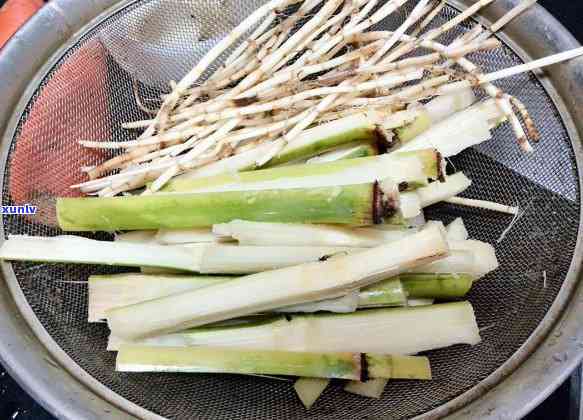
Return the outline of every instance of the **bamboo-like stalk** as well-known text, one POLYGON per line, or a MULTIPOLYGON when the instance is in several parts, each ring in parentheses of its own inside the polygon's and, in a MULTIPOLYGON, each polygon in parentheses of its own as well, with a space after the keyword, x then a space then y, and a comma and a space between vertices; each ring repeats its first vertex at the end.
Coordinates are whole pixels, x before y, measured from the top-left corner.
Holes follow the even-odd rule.
POLYGON ((301 265, 244 277, 222 284, 125 307, 112 309, 107 314, 108 322, 113 334, 122 338, 135 339, 166 333, 281 307, 312 301, 338 297, 387 277, 399 274, 409 269, 445 257, 448 252, 448 246, 440 230, 433 228, 392 243, 358 253, 335 257, 322 262, 301 265), (243 299, 232 300, 230 296, 247 296, 243 299), (363 259, 369 263, 362 264, 363 259))
POLYGON ((193 373, 220 373, 288 375, 316 378, 332 378, 356 380, 365 380, 369 378, 384 378, 431 379, 431 371, 427 357, 405 356, 398 356, 379 354, 345 353, 317 353, 261 350, 242 350, 200 347, 173 347, 163 348, 134 345, 123 345, 119 350, 116 361, 116 370, 123 372, 170 372, 193 373))
POLYGON ((118 266, 139 267, 144 266, 192 271, 197 271, 198 265, 196 250, 179 247, 168 247, 148 243, 116 242, 102 242, 74 236, 64 236, 48 238, 27 236, 12 236, 0 246, 0 258, 7 261, 32 261, 60 263, 98 264, 118 266))
MULTIPOLYGON (((499 264, 494 247, 490 244, 481 241, 473 240, 468 240, 464 241, 453 241, 449 242, 452 250, 452 255, 459 253, 470 252, 474 257, 475 264, 471 272, 470 270, 464 271, 474 275, 477 280, 478 279, 497 269, 499 264)), ((465 272, 462 270, 451 270, 448 272, 465 272)), ((442 261, 438 261, 435 263, 439 263, 442 261)))
POLYGON ((469 292, 472 286, 474 277, 470 274, 462 273, 433 274, 425 273, 403 273, 399 278, 408 297, 413 298, 421 298, 444 299, 462 298, 469 292))
POLYGON ((404 194, 417 195, 421 207, 427 207, 442 201, 451 199, 451 197, 454 197, 467 189, 471 186, 472 182, 463 172, 458 172, 445 178, 445 182, 435 182, 431 183, 427 186, 404 194))
POLYGON ((249 374, 288 375, 359 380, 371 371, 378 375, 383 375, 382 367, 376 367, 383 362, 383 357, 375 357, 370 367, 363 372, 361 357, 368 357, 359 353, 317 353, 274 351, 251 351, 201 347, 197 348, 175 347, 164 348, 130 345, 124 345, 119 349, 116 361, 116 372, 170 372, 193 373, 228 373, 249 374))
MULTIPOLYGON (((396 277, 387 279, 362 289, 357 293, 350 294, 345 297, 305 304, 299 311, 299 306, 275 309, 275 312, 315 312, 319 311, 338 312, 353 312, 357 308, 364 308, 408 305, 408 297, 412 299, 444 299, 463 298, 472 286, 473 275, 461 273, 446 274, 434 273, 406 273, 396 277)), ((234 280, 234 277, 178 275, 174 274, 122 274, 120 275, 91 276, 89 280, 89 322, 98 322, 107 318, 106 312, 112 309, 139 303, 234 280)))
POLYGON ((431 148, 410 153, 396 153, 371 157, 306 165, 296 165, 204 178, 188 179, 186 175, 171 182, 167 185, 164 191, 169 192, 209 192, 262 190, 275 188, 284 189, 306 187, 317 187, 351 185, 366 183, 389 178, 396 183, 407 183, 406 189, 412 189, 427 185, 427 179, 442 179, 443 167, 443 161, 438 153, 431 148))
POLYGON ((102 264, 120 266, 160 268, 212 274, 247 274, 291 266, 304 263, 313 262, 336 255, 355 252, 361 250, 344 247, 249 247, 218 244, 191 244, 186 247, 157 245, 149 243, 103 242, 78 237, 66 236, 54 238, 28 237, 13 237, 7 240, 0 249, 0 258, 7 260, 16 260, 50 262, 61 262, 85 264, 102 264), (74 248, 67 253, 67 247, 74 248))
POLYGON ((314 225, 252 222, 240 220, 236 220, 229 223, 213 226, 213 233, 222 239, 235 240, 241 245, 256 246, 326 246, 364 248, 378 246, 384 243, 395 241, 416 233, 414 229, 379 230, 370 228, 351 228, 328 225, 314 225))
POLYGON ((103 198, 62 198, 57 201, 57 213, 60 227, 66 231, 114 231, 121 230, 178 229, 205 227, 227 222, 240 218, 253 221, 296 223, 334 223, 354 225, 370 225, 394 213, 395 207, 386 201, 395 195, 393 191, 383 192, 377 183, 316 188, 305 188, 245 191, 232 191, 209 193, 172 193, 141 196, 103 198))
MULTIPOLYGON (((294 315, 255 322, 232 327, 209 327, 192 329, 173 334, 151 338, 138 342, 143 345, 162 347, 174 347, 205 346, 255 350, 278 350, 316 352, 349 352, 382 353, 400 355, 417 353, 458 344, 467 344, 474 345, 480 342, 479 332, 471 304, 467 302, 451 303, 407 308, 371 309, 350 314, 332 314, 294 315)), ((125 343, 132 342, 111 335, 108 350, 116 350, 125 343)))
POLYGON ((442 153, 444 157, 450 157, 473 145, 489 140, 491 137, 490 129, 503 115, 497 107, 495 102, 489 101, 479 103, 467 109, 454 114, 443 121, 432 126, 431 129, 424 132, 403 145, 400 150, 413 150, 430 146, 434 147, 442 153))
POLYGON ((208 276, 188 276, 160 274, 155 275, 133 274, 112 275, 90 276, 88 283, 88 322, 99 322, 106 319, 106 313, 109 309, 128 305, 186 291, 209 286, 231 280, 231 277, 208 276))
POLYGON ((407 294, 399 277, 393 277, 374 284, 362 289, 361 290, 358 296, 358 307, 361 308, 382 307, 389 306, 404 306, 407 302, 407 294))

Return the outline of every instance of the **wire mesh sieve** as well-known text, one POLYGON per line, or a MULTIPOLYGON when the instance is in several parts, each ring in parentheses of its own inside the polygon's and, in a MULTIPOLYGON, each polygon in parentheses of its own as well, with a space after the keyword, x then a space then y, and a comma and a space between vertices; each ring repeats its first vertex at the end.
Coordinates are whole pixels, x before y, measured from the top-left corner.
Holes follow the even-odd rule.
MULTIPOLYGON (((429 353, 434 370, 435 381, 420 383, 392 381, 380 400, 367 400, 342 392, 340 383, 330 387, 309 414, 313 418, 406 418, 429 411, 476 385, 504 363, 526 341, 553 303, 572 261, 579 225, 580 199, 573 149, 558 111, 540 83, 533 76, 525 75, 502 82, 501 86, 524 101, 541 129, 543 140, 531 157, 520 154, 507 127, 497 129, 493 140, 453 159, 453 164, 476 181, 467 195, 511 204, 518 202, 527 212, 497 247, 502 269, 477 283, 470 296, 482 329, 483 343, 472 348, 461 346, 429 353)), ((78 167, 94 165, 106 158, 102 153, 90 153, 76 145, 77 140, 133 140, 138 134, 119 129, 121 122, 148 118, 136 105, 133 88, 136 84, 142 99, 154 98, 165 89, 161 81, 177 79, 205 52, 183 48, 194 41, 204 50, 214 37, 200 36, 199 24, 209 32, 225 33, 225 21, 239 20, 255 7, 239 9, 236 2, 204 1, 207 19, 188 18, 199 10, 194 1, 136 1, 91 30, 63 56, 40 85, 19 122, 4 175, 3 205, 33 202, 46 211, 29 220, 4 215, 4 234, 57 235, 51 206, 57 196, 74 194, 67 186, 83 179, 78 167), (138 34, 139 41, 149 40, 160 58, 174 65, 156 65, 152 57, 128 43, 127 34, 138 34), (172 33, 162 28, 175 16, 172 33)), ((12 264, 19 284, 42 325, 58 343, 85 371, 118 394, 147 409, 169 418, 302 418, 305 414, 289 383, 241 376, 120 374, 113 372, 114 356, 105 352, 106 327, 86 323, 86 287, 74 282, 85 281, 89 275, 114 270, 105 268, 22 263, 12 264)), ((460 215, 467 221, 471 236, 495 244, 510 220, 505 216, 444 205, 430 209, 428 217, 449 220, 460 215)), ((506 67, 521 62, 509 47, 471 57, 486 69, 506 67)), ((380 24, 383 29, 393 29, 403 20, 404 13, 380 24)), ((457 11, 447 7, 439 19, 450 17, 457 11)))

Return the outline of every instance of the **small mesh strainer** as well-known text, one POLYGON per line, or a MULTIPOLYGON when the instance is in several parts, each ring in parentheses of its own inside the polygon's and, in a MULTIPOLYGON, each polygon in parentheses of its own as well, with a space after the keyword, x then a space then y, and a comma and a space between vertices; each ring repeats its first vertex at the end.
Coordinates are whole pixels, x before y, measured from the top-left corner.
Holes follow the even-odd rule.
MULTIPOLYGON (((341 384, 332 384, 308 415, 300 405, 289 382, 239 376, 214 375, 128 374, 114 372, 114 355, 105 351, 107 327, 87 323, 86 279, 92 274, 116 271, 103 267, 17 263, 4 265, 4 276, 21 310, 45 346, 51 348, 54 357, 96 393, 93 398, 104 399, 130 413, 145 417, 157 415, 175 419, 313 418, 318 419, 410 418, 419 415, 439 416, 476 397, 513 370, 539 344, 550 326, 561 314, 576 282, 581 256, 578 248, 581 214, 580 176, 577 164, 580 152, 576 127, 573 122, 583 111, 583 99, 565 96, 572 82, 572 93, 582 92, 575 75, 583 66, 572 64, 551 71, 552 78, 526 74, 500 82, 500 87, 524 101, 541 131, 542 141, 531 156, 520 153, 507 126, 496 129, 494 139, 454 158, 451 163, 475 181, 467 195, 520 206, 526 213, 504 237, 503 233, 510 220, 505 216, 447 205, 433 206, 427 216, 447 221, 461 215, 467 223, 471 237, 495 244, 502 268, 476 284, 469 297, 475 309, 484 342, 474 347, 461 346, 429 352, 435 380, 426 382, 391 382, 380 400, 364 399, 341 391, 341 384)), ((138 135, 120 128, 120 123, 149 117, 136 105, 135 94, 154 109, 169 80, 178 80, 216 41, 264 1, 258 0, 240 2, 233 0, 95 1, 95 9, 73 9, 81 15, 77 34, 61 46, 48 61, 29 84, 27 93, 20 92, 20 106, 13 112, 4 137, 2 205, 33 203, 41 210, 35 217, 2 216, 3 234, 52 235, 62 234, 55 226, 54 198, 75 194, 67 187, 84 179, 78 168, 98 163, 109 157, 103 152, 90 152, 77 145, 78 139, 127 141, 138 135), (80 23, 98 15, 88 26, 80 23)), ((541 52, 550 53, 549 44, 564 50, 571 40, 567 37, 552 38, 562 29, 539 8, 527 14, 530 19, 546 20, 546 29, 527 24, 524 18, 510 26, 504 48, 472 57, 486 71, 517 65, 533 50, 532 44, 539 36, 541 52), (530 42, 515 43, 529 38, 523 32, 533 27, 530 42), (522 35, 509 36, 519 29, 523 24, 522 35)), ((80 399, 95 418, 124 416, 105 402, 98 402, 106 409, 98 416, 82 391, 80 399)), ((407 15, 402 12, 379 24, 380 29, 394 29, 407 15)), ((66 16, 71 1, 56 1, 50 7, 66 16)), ((448 5, 435 23, 451 18, 459 9, 448 5)), ((447 35, 451 40, 469 27, 463 26, 447 35)), ((501 1, 499 15, 516 1, 501 1)), ((68 407, 52 407, 56 413, 70 412, 68 407)), ((10 47, 3 60, 15 60, 10 47)), ((32 389, 44 401, 46 392, 32 389)), ((29 25, 42 25, 42 15, 29 25)), ((513 419, 519 410, 506 412, 513 419)), ((54 370, 62 369, 50 360, 54 370)), ((103 234, 90 237, 109 239, 103 234)), ((4 348, 3 357, 12 350, 4 348)))

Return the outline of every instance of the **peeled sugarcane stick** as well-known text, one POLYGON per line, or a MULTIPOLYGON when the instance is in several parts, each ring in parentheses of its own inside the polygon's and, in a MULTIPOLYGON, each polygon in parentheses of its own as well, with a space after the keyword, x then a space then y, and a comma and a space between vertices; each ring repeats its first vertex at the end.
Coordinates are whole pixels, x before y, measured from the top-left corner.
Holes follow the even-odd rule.
MULTIPOLYGON (((466 301, 417 307, 372 309, 348 314, 325 314, 280 316, 270 320, 259 320, 236 327, 208 327, 191 329, 172 334, 158 336, 134 342, 142 345, 160 347, 178 347, 201 346, 220 347, 253 350, 277 350, 319 352, 376 352, 392 354, 412 354, 458 344, 474 345, 480 342, 480 335, 471 304, 466 301)), ((133 342, 117 336, 113 332, 108 344, 108 350, 117 351, 121 345, 133 342)))
POLYGON ((421 208, 427 207, 455 196, 464 191, 471 186, 472 182, 470 179, 465 176, 463 172, 458 172, 445 178, 445 182, 434 182, 425 187, 420 188, 414 191, 406 192, 402 194, 406 199, 417 200, 421 208))
POLYGON ((436 226, 396 242, 351 255, 339 256, 320 262, 301 265, 239 278, 230 282, 107 311, 108 324, 114 335, 127 339, 135 339, 162 334, 273 309, 307 302, 338 297, 387 277, 399 274, 409 269, 445 257, 448 252, 448 247, 441 231, 436 226), (233 295, 246 298, 233 300, 233 295))
POLYGON ((163 191, 168 192, 210 192, 296 188, 353 185, 363 183, 368 183, 389 178, 396 183, 407 183, 406 189, 413 189, 419 187, 426 186, 428 179, 441 179, 443 175, 443 161, 438 153, 433 149, 426 149, 408 153, 396 153, 371 157, 307 165, 297 165, 233 174, 229 174, 213 177, 190 179, 184 176, 171 181, 163 191))
POLYGON ((439 123, 449 117, 468 108, 476 101, 476 97, 471 89, 458 91, 457 94, 440 96, 428 102, 420 108, 418 116, 411 123, 395 129, 396 140, 402 143, 406 143, 429 129, 434 125, 439 123))
POLYGON ((351 228, 329 225, 316 225, 269 223, 252 222, 240 220, 236 220, 225 224, 213 225, 213 233, 222 239, 236 240, 240 245, 265 246, 283 245, 292 246, 323 246, 374 247, 386 242, 391 242, 416 233, 415 229, 380 230, 368 228, 351 228))
POLYGON ((404 364, 404 369, 411 371, 412 375, 416 374, 415 367, 423 362, 417 362, 415 356, 406 361, 399 359, 394 361, 391 355, 353 353, 317 353, 286 351, 254 350, 244 350, 202 347, 170 347, 164 348, 135 345, 123 345, 119 350, 116 361, 116 372, 169 372, 192 373, 224 373, 247 374, 288 375, 321 378, 332 378, 356 380, 365 380, 369 378, 388 378, 404 364))
MULTIPOLYGON (((110 309, 126 306, 183 292, 203 288, 233 280, 236 277, 177 275, 162 274, 150 275, 130 273, 130 274, 91 276, 88 283, 89 287, 88 307, 89 311, 88 322, 98 322, 107 318, 106 313, 110 309)), ((345 302, 334 300, 314 302, 310 311, 305 310, 301 312, 327 311, 332 312, 352 312, 357 308, 392 306, 404 306, 408 304, 408 299, 425 299, 430 298, 445 299, 460 298, 466 295, 472 285, 473 276, 464 273, 442 274, 428 274, 405 273, 399 276, 384 280, 362 289, 354 295, 355 302, 351 302, 352 296, 345 302)), ((294 312, 292 307, 284 312, 294 312)))
POLYGON ((433 147, 440 151, 444 157, 450 157, 462 151, 467 148, 490 139, 491 135, 490 129, 496 125, 504 115, 502 114, 494 101, 490 100, 476 104, 469 108, 454 114, 441 122, 434 125, 428 130, 410 140, 402 146, 399 150, 404 151, 408 151, 420 149, 427 147, 433 147))
POLYGON ((148 243, 106 242, 70 236, 51 238, 17 236, 9 238, 0 248, 0 258, 7 260, 17 260, 51 262, 61 262, 85 264, 101 264, 119 266, 161 268, 208 274, 244 274, 253 273, 317 261, 342 253, 356 252, 360 250, 344 247, 246 247, 229 245, 200 243, 187 246, 167 246, 148 243))

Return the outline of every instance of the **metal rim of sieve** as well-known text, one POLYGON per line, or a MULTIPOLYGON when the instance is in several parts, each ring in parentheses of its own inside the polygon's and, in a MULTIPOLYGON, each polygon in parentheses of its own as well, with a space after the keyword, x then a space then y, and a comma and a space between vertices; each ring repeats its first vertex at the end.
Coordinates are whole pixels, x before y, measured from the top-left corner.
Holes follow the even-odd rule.
MULTIPOLYGON (((577 314, 583 313, 583 285, 578 285, 583 259, 583 228, 579 225, 579 234, 571 266, 562 288, 544 319, 531 336, 511 358, 480 383, 456 398, 417 418, 435 418, 451 414, 451 418, 517 418, 527 413, 554 390, 583 359, 583 326, 577 321, 577 314)), ((0 359, 12 376, 49 411, 60 418, 145 418, 159 417, 118 396, 87 374, 61 349, 40 324, 24 297, 8 264, 2 264, 3 275, 8 286, 0 288, 0 359)), ((54 0, 37 14, 13 39, 0 54, 0 72, 3 76, 0 86, 0 132, 4 132, 2 163, 6 164, 8 147, 21 114, 39 82, 61 55, 89 29, 136 0, 95 0, 88 2, 69 0, 54 0)), ((580 46, 566 29, 538 4, 506 27, 501 38, 523 61, 580 46)), ((559 111, 572 141, 578 168, 580 190, 583 182, 583 152, 580 140, 583 136, 583 59, 555 66, 540 74, 539 78, 559 111)), ((486 22, 493 21, 516 4, 519 0, 499 0, 485 10, 481 18, 486 22)), ((463 9, 474 2, 470 0, 448 0, 453 7, 463 9)))

